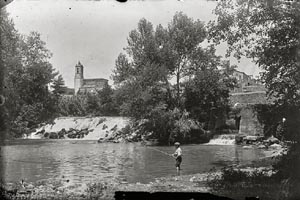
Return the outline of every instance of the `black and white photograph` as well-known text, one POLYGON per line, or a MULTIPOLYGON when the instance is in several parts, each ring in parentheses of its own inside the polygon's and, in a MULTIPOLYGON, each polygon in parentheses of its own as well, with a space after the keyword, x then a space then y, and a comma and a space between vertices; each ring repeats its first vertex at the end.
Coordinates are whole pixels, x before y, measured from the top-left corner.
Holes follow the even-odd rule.
POLYGON ((300 0, 87 0, 0 0, 0 199, 28 200, 109 199, 163 199, 300 200, 300 0))

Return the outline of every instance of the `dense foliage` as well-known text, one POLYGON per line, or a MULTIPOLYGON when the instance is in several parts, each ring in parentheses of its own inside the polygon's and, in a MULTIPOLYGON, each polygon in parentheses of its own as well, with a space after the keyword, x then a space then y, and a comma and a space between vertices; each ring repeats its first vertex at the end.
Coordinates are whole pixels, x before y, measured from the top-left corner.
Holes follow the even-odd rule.
MULTIPOLYGON (((277 100, 276 104, 283 107, 296 106, 300 106, 300 71, 299 60, 300 56, 299 52, 300 46, 299 38, 300 32, 300 5, 299 1, 290 1, 268 0, 261 1, 251 0, 233 0, 229 1, 220 1, 214 13, 218 16, 216 21, 210 23, 210 39, 217 43, 224 41, 229 45, 228 54, 233 53, 238 59, 242 56, 246 56, 253 59, 263 70, 263 74, 262 79, 265 83, 268 90, 268 94, 274 96, 277 100)), ((286 116, 287 121, 294 120, 293 116, 286 116)))
POLYGON ((29 132, 32 128, 36 127, 39 123, 44 122, 53 118, 57 110, 58 98, 59 97, 62 78, 55 71, 49 61, 51 54, 45 46, 45 42, 41 40, 40 34, 36 32, 31 32, 28 36, 19 34, 15 28, 13 23, 4 10, 1 10, 1 45, 1 62, 2 60, 1 70, 4 74, 4 85, 3 93, 6 99, 1 116, 5 119, 4 123, 7 127, 2 127, 1 132, 5 130, 10 133, 9 136, 20 136, 29 132))
POLYGON ((116 60, 116 66, 113 72, 112 78, 117 89, 116 94, 120 107, 120 112, 125 115, 132 117, 135 121, 140 121, 145 132, 149 132, 152 137, 160 139, 163 144, 174 140, 178 140, 182 142, 191 142, 192 134, 192 128, 198 130, 198 137, 204 133, 203 127, 210 121, 215 119, 208 117, 211 112, 213 106, 217 106, 220 111, 227 106, 227 99, 229 95, 229 89, 234 87, 234 81, 230 78, 228 73, 231 67, 219 57, 215 55, 215 49, 213 45, 204 47, 202 44, 206 37, 207 33, 204 23, 198 20, 195 21, 182 13, 176 13, 172 20, 166 28, 159 24, 154 30, 152 23, 144 19, 140 20, 137 28, 129 33, 128 41, 128 45, 125 49, 125 53, 121 53, 116 60), (223 66, 223 70, 218 69, 223 66))
POLYGON ((115 91, 108 85, 101 90, 100 90, 95 93, 89 93, 71 96, 65 96, 60 98, 58 104, 58 112, 57 112, 59 116, 119 116, 119 107, 117 104, 115 97, 115 91))
POLYGON ((262 78, 268 90, 268 94, 276 98, 275 104, 268 107, 261 107, 261 114, 273 116, 266 121, 269 128, 265 130, 267 134, 277 135, 281 139, 292 144, 289 151, 278 164, 274 166, 279 172, 288 184, 290 192, 286 197, 289 199, 298 199, 300 194, 294 191, 299 190, 300 177, 298 171, 300 164, 300 131, 300 56, 300 1, 262 0, 231 0, 227 1, 219 1, 215 11, 218 19, 210 23, 210 39, 217 43, 224 42, 228 43, 228 55, 232 54, 238 58, 245 56, 251 58, 263 69, 263 74, 262 78))
POLYGON ((299 141, 300 127, 299 123, 300 117, 299 109, 300 103, 300 64, 299 60, 300 56, 299 52, 300 46, 300 5, 299 1, 287 1, 267 0, 263 1, 249 0, 239 0, 235 1, 220 1, 214 12, 217 16, 217 20, 210 23, 210 39, 217 43, 224 41, 229 45, 228 54, 233 53, 238 58, 245 56, 251 58, 264 70, 262 79, 265 83, 268 90, 268 94, 276 98, 276 100, 273 112, 280 113, 279 119, 286 118, 286 122, 293 135, 288 136, 289 140, 295 141, 299 141))
POLYGON ((220 195, 228 197, 235 199, 245 199, 245 197, 257 197, 260 199, 272 200, 277 199, 283 199, 284 197, 283 193, 285 192, 281 186, 277 176, 270 176, 270 171, 267 169, 259 170, 261 169, 254 169, 251 171, 247 171, 233 168, 234 167, 222 168, 221 173, 208 182, 209 187, 211 187, 213 193, 217 192, 220 195))

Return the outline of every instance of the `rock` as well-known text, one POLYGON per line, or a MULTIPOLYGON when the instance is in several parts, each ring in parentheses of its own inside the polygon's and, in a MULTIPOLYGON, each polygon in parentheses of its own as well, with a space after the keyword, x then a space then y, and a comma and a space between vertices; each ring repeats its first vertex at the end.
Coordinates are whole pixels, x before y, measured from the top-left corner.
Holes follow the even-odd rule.
POLYGON ((110 131, 116 131, 118 126, 117 124, 112 128, 111 127, 110 131))
POLYGON ((268 147, 273 148, 275 148, 278 149, 283 147, 279 144, 273 144, 268 147))
POLYGON ((105 123, 102 128, 102 130, 104 130, 108 128, 108 127, 105 123))
POLYGON ((236 145, 237 144, 241 144, 243 141, 244 137, 246 137, 246 135, 239 134, 235 136, 236 145))
POLYGON ((256 143, 260 141, 262 141, 263 137, 261 136, 247 136, 243 138, 243 142, 247 144, 252 144, 256 143))
POLYGON ((75 129, 71 128, 68 130, 68 133, 72 133, 75 132, 75 129))
POLYGON ((49 132, 45 132, 43 136, 46 138, 48 138, 50 134, 49 132))
POLYGON ((81 133, 84 135, 88 135, 89 131, 90 130, 86 129, 84 131, 83 129, 81 133))
POLYGON ((244 149, 249 149, 253 148, 251 145, 249 146, 243 146, 244 149))
POLYGON ((67 134, 66 130, 63 128, 62 130, 57 133, 59 139, 66 137, 65 136, 65 134, 67 134))
POLYGON ((191 182, 194 182, 196 178, 194 175, 192 178, 191 177, 189 181, 191 182))
POLYGON ((268 141, 272 144, 276 143, 277 144, 280 142, 279 139, 278 139, 273 136, 272 136, 266 140, 268 141))
POLYGON ((258 137, 259 136, 247 136, 243 139, 245 140, 250 141, 257 141, 258 137))
POLYGON ((136 131, 135 133, 134 131, 131 135, 134 137, 138 136, 137 135, 136 131))
POLYGON ((49 139, 58 139, 58 136, 56 132, 51 132, 49 135, 49 139))
POLYGON ((28 184, 26 188, 31 190, 35 188, 34 187, 32 184, 28 184))
POLYGON ((6 192, 7 194, 12 195, 16 195, 18 191, 19 190, 15 188, 13 189, 7 189, 6 192))
POLYGON ((262 144, 258 146, 258 149, 263 149, 267 148, 267 146, 262 144))
POLYGON ((23 190, 21 190, 17 192, 19 193, 17 194, 23 195, 27 194, 27 191, 23 190))

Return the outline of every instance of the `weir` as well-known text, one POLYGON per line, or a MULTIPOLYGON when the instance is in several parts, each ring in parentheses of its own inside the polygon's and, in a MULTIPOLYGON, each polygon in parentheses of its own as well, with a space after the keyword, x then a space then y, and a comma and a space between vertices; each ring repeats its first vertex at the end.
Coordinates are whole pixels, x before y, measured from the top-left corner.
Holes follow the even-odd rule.
POLYGON ((234 145, 235 143, 235 136, 237 135, 233 134, 224 134, 220 135, 215 135, 213 139, 211 139, 207 145, 234 145))
POLYGON ((27 139, 40 139, 45 138, 43 134, 38 133, 43 130, 48 133, 53 133, 51 132, 57 133, 64 129, 67 131, 71 129, 84 130, 85 128, 88 132, 88 134, 84 136, 83 140, 99 140, 99 138, 103 138, 108 137, 115 133, 117 131, 123 128, 129 123, 129 119, 125 117, 110 117, 105 116, 101 117, 63 117, 55 119, 53 124, 47 124, 39 128, 35 131, 28 135, 27 139))

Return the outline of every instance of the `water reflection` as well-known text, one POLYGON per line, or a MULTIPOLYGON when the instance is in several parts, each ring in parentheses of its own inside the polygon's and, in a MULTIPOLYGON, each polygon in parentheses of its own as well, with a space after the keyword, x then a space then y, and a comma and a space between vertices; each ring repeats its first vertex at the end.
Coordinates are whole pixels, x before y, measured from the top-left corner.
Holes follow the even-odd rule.
MULTIPOLYGON (((175 175, 176 172, 173 158, 150 148, 136 144, 114 144, 110 143, 106 144, 99 144, 93 141, 74 141, 54 140, 50 141, 30 140, 22 140, 2 146, 3 163, 2 163, 5 173, 3 173, 5 182, 14 182, 23 179, 29 182, 34 182, 39 180, 51 178, 68 180, 74 182, 89 182, 97 180, 107 180, 116 179, 129 182, 147 182, 151 181, 156 177, 175 175)), ((244 149, 238 146, 202 145, 188 145, 182 147, 183 153, 182 174, 188 174, 206 172, 214 167, 219 168, 233 163, 240 164, 250 164, 254 161, 265 156, 263 151, 258 149, 244 149)), ((159 150, 168 153, 174 153, 174 147, 155 147, 159 150)))

